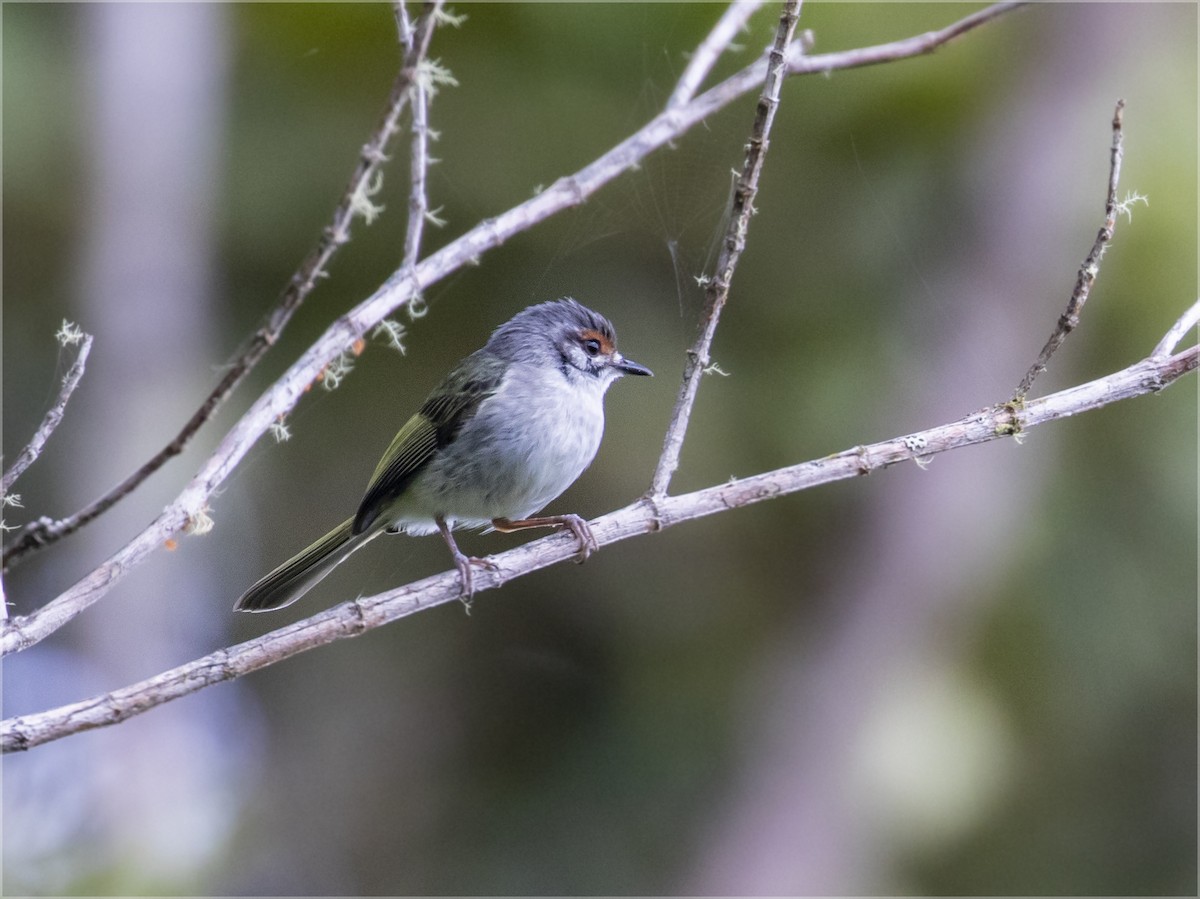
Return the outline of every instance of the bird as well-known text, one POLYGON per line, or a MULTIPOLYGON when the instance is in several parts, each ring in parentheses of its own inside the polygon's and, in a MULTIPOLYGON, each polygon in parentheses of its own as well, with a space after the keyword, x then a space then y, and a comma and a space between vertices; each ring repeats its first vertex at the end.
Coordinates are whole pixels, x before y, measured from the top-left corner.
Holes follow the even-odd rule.
POLYGON ((484 346, 459 362, 400 429, 374 470, 356 511, 320 539, 257 581, 236 601, 235 611, 259 612, 283 608, 298 599, 362 546, 384 532, 414 535, 440 533, 450 551, 460 579, 462 597, 468 605, 474 592, 473 567, 495 567, 489 561, 465 555, 457 546, 452 530, 490 528, 503 533, 538 527, 568 528, 579 541, 578 560, 583 561, 599 547, 586 521, 576 513, 533 517, 574 483, 596 456, 604 431, 604 395, 622 375, 651 376, 653 372, 619 353, 611 321, 569 296, 529 306, 494 331, 484 346))

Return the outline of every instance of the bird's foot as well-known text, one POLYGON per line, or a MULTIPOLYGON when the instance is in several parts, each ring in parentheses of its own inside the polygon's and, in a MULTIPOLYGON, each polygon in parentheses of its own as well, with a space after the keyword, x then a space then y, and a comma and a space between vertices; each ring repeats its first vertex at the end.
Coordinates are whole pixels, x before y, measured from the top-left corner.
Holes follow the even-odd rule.
POLYGON ((442 516, 436 516, 435 521, 439 530, 451 553, 456 568, 459 574, 461 590, 460 599, 469 615, 475 589, 473 571, 473 567, 483 568, 493 571, 498 570, 498 565, 490 559, 468 556, 459 549, 453 537, 450 527, 442 516))
POLYGON ((456 549, 453 553, 454 563, 460 578, 461 593, 459 597, 469 615, 475 591, 474 576, 474 568, 480 568, 492 571, 497 571, 499 567, 492 559, 469 556, 456 549))
POLYGON ((502 518, 493 518, 492 525, 498 532, 509 533, 528 528, 543 527, 564 527, 570 529, 580 543, 576 562, 582 563, 599 548, 588 522, 579 515, 569 513, 564 515, 539 517, 517 520, 502 518))
POLYGON ((578 515, 572 514, 561 515, 561 524, 575 535, 580 544, 576 563, 581 564, 587 560, 592 553, 598 551, 599 547, 587 521, 578 515))

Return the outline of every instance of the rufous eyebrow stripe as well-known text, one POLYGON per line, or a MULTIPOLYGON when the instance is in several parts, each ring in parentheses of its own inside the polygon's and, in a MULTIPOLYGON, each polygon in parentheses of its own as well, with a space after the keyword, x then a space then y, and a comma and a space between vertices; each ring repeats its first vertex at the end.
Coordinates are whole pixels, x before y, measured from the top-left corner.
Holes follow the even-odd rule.
POLYGON ((615 345, 609 337, 599 331, 592 329, 586 329, 580 332, 580 339, 585 340, 596 339, 600 344, 601 352, 606 355, 611 355, 615 350, 615 345))

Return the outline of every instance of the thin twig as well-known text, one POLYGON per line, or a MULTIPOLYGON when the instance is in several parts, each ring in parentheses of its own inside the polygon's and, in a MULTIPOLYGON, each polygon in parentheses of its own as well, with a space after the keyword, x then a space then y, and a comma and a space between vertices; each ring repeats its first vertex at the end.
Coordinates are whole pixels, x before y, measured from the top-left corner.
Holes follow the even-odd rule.
POLYGON ((92 335, 82 334, 77 357, 64 377, 58 396, 29 442, 21 451, 8 471, 4 472, 0 485, 0 494, 7 496, 12 486, 20 476, 39 456, 46 442, 62 420, 68 401, 82 378, 93 341, 92 335))
MULTIPOLYGON (((395 134, 422 56, 411 50, 405 54, 405 62, 393 83, 384 112, 361 151, 357 165, 327 227, 323 231, 318 243, 291 278, 265 324, 252 335, 235 361, 227 367, 225 375, 173 439, 155 455, 111 490, 74 514, 57 521, 43 518, 27 527, 15 541, 4 549, 2 562, 4 571, 29 552, 49 545, 89 523, 130 493, 167 462, 184 451, 190 441, 277 340, 295 312, 320 280, 327 277, 327 267, 338 250, 349 241, 353 218, 370 208, 368 198, 383 163, 387 161, 386 148, 395 134)), ((425 49, 434 26, 434 15, 426 14, 418 23, 415 45, 425 49)))
POLYGON ((662 451, 651 482, 649 495, 656 498, 664 496, 676 469, 701 378, 710 364, 709 353, 722 310, 727 300, 733 275, 745 244, 761 173, 782 85, 787 74, 786 57, 799 14, 800 0, 786 0, 777 30, 775 40, 768 57, 766 75, 758 103, 750 137, 746 145, 744 163, 734 191, 731 215, 715 271, 706 288, 706 304, 702 315, 700 333, 686 357, 682 384, 666 434, 662 451))
POLYGON ((1123 156, 1123 110, 1126 102, 1121 98, 1116 104, 1112 125, 1113 134, 1110 155, 1110 166, 1105 207, 1105 218, 1089 253, 1078 270, 1075 286, 1069 299, 1066 310, 1060 317, 1053 332, 1016 390, 1014 398, 1019 399, 1026 397, 1034 381, 1046 368, 1052 356, 1078 324, 1080 315, 1099 272, 1100 262, 1108 245, 1113 237, 1118 214, 1117 188, 1123 156))
POLYGON ((803 42, 796 42, 789 48, 788 59, 789 74, 796 75, 828 73, 834 71, 887 63, 931 53, 958 37, 1018 8, 1029 5, 1029 0, 1008 0, 984 8, 942 29, 885 44, 808 56, 803 42))
MULTIPOLYGON (((412 90, 410 172, 411 186, 408 208, 408 217, 401 268, 410 272, 414 271, 419 257, 422 237, 428 213, 428 203, 426 185, 429 162, 428 147, 430 136, 428 121, 428 104, 433 92, 429 79, 419 76, 414 79, 412 90)), ((427 30, 416 40, 425 42, 419 49, 419 58, 425 60, 432 30, 427 30)), ((434 20, 442 5, 442 0, 427 5, 425 15, 434 20)))
MULTIPOLYGON (((1034 427, 1166 388, 1199 365, 1200 347, 1194 346, 1174 356, 1151 356, 1119 372, 1024 404, 1002 403, 944 425, 685 494, 635 503, 596 519, 589 525, 599 545, 603 546, 703 517, 912 461, 924 465, 934 455, 1015 435, 1034 427)), ((4 752, 23 751, 72 734, 117 723, 162 704, 265 667, 311 649, 363 633, 412 614, 459 599, 461 589, 457 571, 448 571, 378 595, 343 603, 243 643, 213 653, 127 687, 47 711, 11 718, 0 723, 0 748, 4 752)), ((548 536, 489 558, 496 568, 478 576, 477 592, 487 591, 535 571, 577 557, 577 542, 569 535, 548 536)))
POLYGON ((1196 328, 1200 320, 1200 298, 1176 322, 1154 349, 1152 356, 1157 358, 1167 356, 1174 352, 1177 346, 1187 333, 1196 328))
POLYGON ((393 12, 397 27, 398 39, 406 53, 412 50, 414 33, 404 0, 393 0, 393 12))
POLYGON ((673 92, 666 105, 667 109, 679 107, 690 101, 718 60, 739 33, 744 30, 749 19, 763 4, 763 0, 734 0, 725 11, 711 31, 693 53, 684 72, 680 77, 673 92))
MULTIPOLYGON (((353 341, 412 298, 414 291, 425 288, 556 213, 575 206, 653 152, 742 95, 763 84, 767 61, 762 58, 679 108, 661 113, 637 132, 573 175, 560 178, 544 191, 495 218, 486 220, 423 259, 412 274, 398 268, 374 294, 338 320, 246 411, 179 495, 142 531, 97 568, 54 599, 28 615, 13 619, 0 627, 0 655, 30 647, 51 634, 107 593, 125 574, 188 525, 209 503, 212 495, 261 436, 296 403, 323 368, 353 341)), ((789 71, 812 74, 928 53, 965 32, 964 20, 945 29, 877 47, 811 57, 790 55, 789 71), (819 58, 821 67, 799 70, 798 61, 806 66, 819 58)), ((1004 2, 968 17, 971 27, 979 27, 1017 6, 1004 2)))

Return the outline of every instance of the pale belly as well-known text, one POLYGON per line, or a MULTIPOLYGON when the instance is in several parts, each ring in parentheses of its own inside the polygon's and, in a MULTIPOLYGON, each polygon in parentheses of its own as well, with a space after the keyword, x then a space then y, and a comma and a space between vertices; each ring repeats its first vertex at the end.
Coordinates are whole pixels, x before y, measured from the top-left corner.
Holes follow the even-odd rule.
POLYGON ((533 515, 566 490, 595 458, 603 432, 603 391, 587 385, 580 389, 568 389, 560 382, 551 381, 546 390, 511 377, 494 398, 488 399, 451 445, 443 449, 413 482, 388 516, 409 533, 419 534, 436 530, 435 514, 460 527, 483 527, 494 518, 522 519, 533 515))

